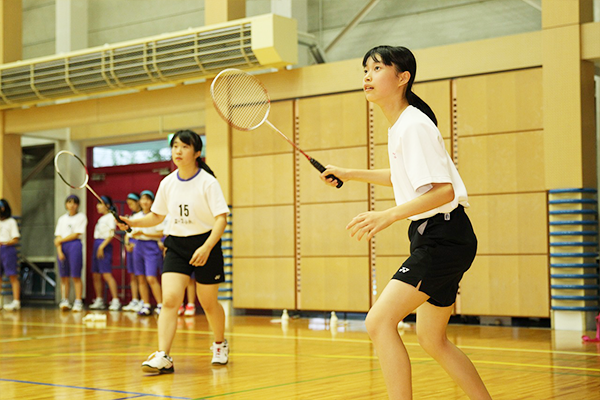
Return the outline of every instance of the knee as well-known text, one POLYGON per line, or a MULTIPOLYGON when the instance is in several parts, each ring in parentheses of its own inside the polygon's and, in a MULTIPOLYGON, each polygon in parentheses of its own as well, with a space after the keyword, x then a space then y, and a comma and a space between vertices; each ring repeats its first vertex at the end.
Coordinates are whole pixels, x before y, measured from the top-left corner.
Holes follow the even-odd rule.
POLYGON ((156 277, 152 276, 147 276, 146 279, 148 283, 148 284, 153 285, 157 283, 158 282, 156 277))
POLYGON ((386 321, 382 318, 380 314, 371 309, 368 313, 365 322, 367 332, 372 340, 376 340, 383 330, 386 329, 386 321))
POLYGON ((423 333, 419 333, 417 329, 417 336, 418 342, 423 349, 431 356, 435 358, 439 354, 441 354, 444 350, 448 340, 445 335, 432 334, 427 332, 423 333))
POLYGON ((181 301, 180 296, 179 296, 174 293, 163 293, 162 303, 162 307, 165 308, 177 308, 181 305, 181 301))

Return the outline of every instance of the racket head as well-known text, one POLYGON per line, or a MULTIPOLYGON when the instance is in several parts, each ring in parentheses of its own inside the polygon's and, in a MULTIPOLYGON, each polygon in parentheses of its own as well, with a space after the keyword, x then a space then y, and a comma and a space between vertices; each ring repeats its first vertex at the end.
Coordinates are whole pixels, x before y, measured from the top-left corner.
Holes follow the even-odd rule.
POLYGON ((221 117, 230 125, 238 130, 249 131, 257 128, 266 121, 270 110, 270 99, 267 90, 257 78, 244 71, 237 69, 231 68, 223 70, 216 76, 211 84, 210 92, 215 108, 221 117))
POLYGON ((87 168, 82 160, 78 156, 71 152, 66 150, 62 150, 55 155, 54 160, 54 166, 57 173, 64 183, 70 187, 76 189, 84 188, 87 184, 89 179, 87 168))

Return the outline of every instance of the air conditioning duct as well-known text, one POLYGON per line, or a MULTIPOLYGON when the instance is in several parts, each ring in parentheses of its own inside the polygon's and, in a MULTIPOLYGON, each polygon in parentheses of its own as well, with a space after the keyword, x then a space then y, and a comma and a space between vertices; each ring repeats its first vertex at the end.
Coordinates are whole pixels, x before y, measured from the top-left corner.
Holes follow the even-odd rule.
POLYGON ((0 109, 12 108, 60 99, 88 96, 126 89, 141 89, 157 85, 163 85, 214 77, 221 69, 234 68, 249 70, 279 68, 297 63, 298 51, 297 25, 295 20, 272 14, 254 17, 132 41, 92 48, 73 52, 0 65, 0 109))

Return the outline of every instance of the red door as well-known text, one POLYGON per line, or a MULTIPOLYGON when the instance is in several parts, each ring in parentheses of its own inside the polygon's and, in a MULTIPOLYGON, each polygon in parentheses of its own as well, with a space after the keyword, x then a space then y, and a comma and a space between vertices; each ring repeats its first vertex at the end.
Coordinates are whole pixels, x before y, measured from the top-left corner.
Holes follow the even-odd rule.
MULTIPOLYGON (((126 204, 127 195, 132 192, 139 193, 144 190, 150 190, 155 194, 161 180, 174 169, 171 161, 98 168, 89 168, 90 181, 89 185, 99 196, 106 195, 112 199, 116 208, 120 215, 126 215, 130 212, 126 204)), ((87 270, 86 299, 88 303, 92 301, 95 295, 91 271, 92 261, 94 227, 100 216, 96 208, 98 200, 90 192, 87 196, 87 216, 88 220, 86 269, 87 270)), ((122 233, 118 233, 113 241, 113 275, 117 281, 119 297, 124 304, 130 300, 129 281, 125 263, 124 250, 121 245, 123 238, 122 233)), ((92 166, 92 148, 88 148, 87 157, 92 166)), ((103 281, 104 293, 108 290, 103 281)), ((110 301, 109 293, 104 299, 110 301)))

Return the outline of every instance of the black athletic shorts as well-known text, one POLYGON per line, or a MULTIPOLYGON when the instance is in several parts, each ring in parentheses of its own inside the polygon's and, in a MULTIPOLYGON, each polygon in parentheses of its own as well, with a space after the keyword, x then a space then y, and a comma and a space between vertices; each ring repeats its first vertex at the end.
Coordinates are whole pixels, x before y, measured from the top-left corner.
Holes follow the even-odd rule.
POLYGON ((460 205, 450 213, 443 213, 424 219, 411 222, 408 233, 411 244, 410 249, 411 254, 394 275, 392 279, 400 280, 416 287, 421 283, 419 290, 430 296, 428 302, 436 306, 443 307, 451 306, 455 302, 459 284, 463 275, 470 267, 475 257, 477 246, 477 240, 469 219, 464 210, 463 206, 460 205))
POLYGON ((224 262, 221 245, 221 240, 213 247, 205 265, 196 267, 189 263, 195 251, 206 241, 210 234, 210 231, 203 234, 190 236, 186 237, 168 236, 165 240, 164 244, 167 249, 163 266, 163 273, 174 272, 189 275, 195 272, 195 278, 198 283, 205 284, 216 284, 224 282, 224 262))

